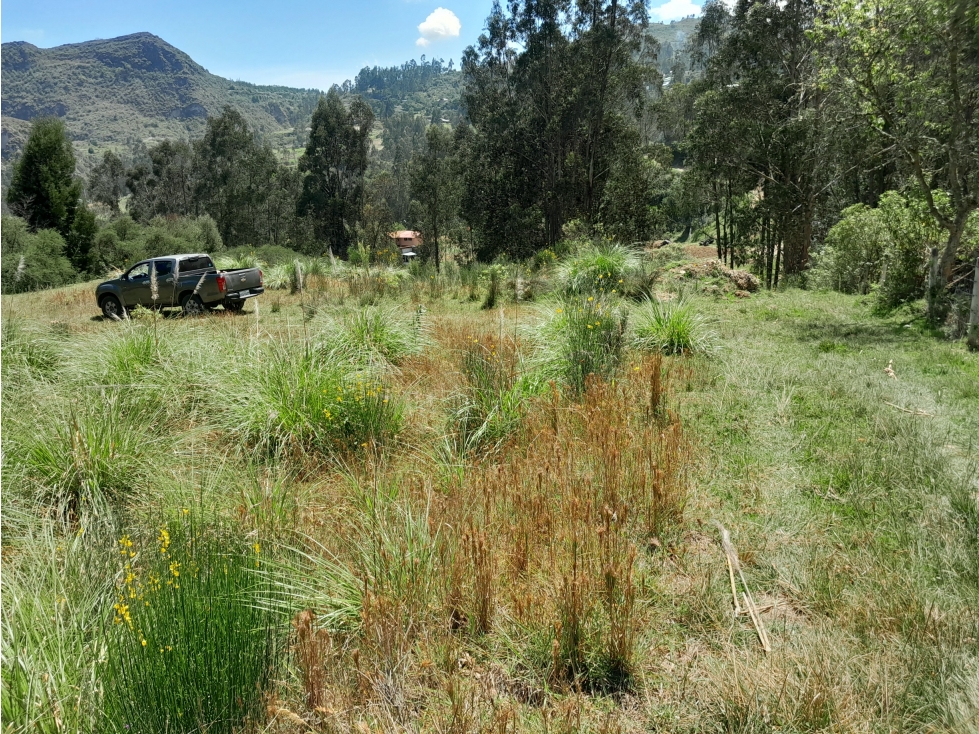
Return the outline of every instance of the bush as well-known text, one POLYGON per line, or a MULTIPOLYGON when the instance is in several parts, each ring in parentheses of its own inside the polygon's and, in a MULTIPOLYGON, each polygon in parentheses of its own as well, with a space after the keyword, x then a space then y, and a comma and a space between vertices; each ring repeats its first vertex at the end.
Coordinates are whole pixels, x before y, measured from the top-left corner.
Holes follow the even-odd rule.
POLYGON ((880 279, 882 263, 889 239, 889 235, 880 212, 862 204, 857 204, 844 210, 842 219, 829 232, 822 250, 814 257, 815 263, 811 271, 810 284, 820 288, 830 288, 846 293, 867 293, 880 279))
POLYGON ((27 231, 26 223, 16 217, 4 217, 2 223, 2 243, 3 255, 0 281, 3 293, 18 293, 47 288, 59 287, 75 282, 77 275, 65 254, 65 240, 54 230, 43 230, 33 233, 27 231))
POLYGON ((691 353, 701 353, 710 354, 715 350, 716 334, 708 328, 705 321, 684 298, 679 297, 671 301, 665 301, 649 298, 635 310, 632 343, 633 348, 645 352, 652 352, 656 351, 671 355, 691 353))
POLYGON ((819 288, 829 288, 848 293, 867 293, 874 291, 877 308, 885 311, 920 298, 924 291, 928 248, 938 245, 943 236, 922 202, 906 198, 897 192, 889 191, 882 196, 878 208, 873 209, 861 204, 845 209, 841 220, 829 232, 822 250, 815 255, 809 279, 810 285, 819 288))
POLYGON ((283 626, 272 609, 269 581, 255 571, 262 563, 261 541, 248 541, 218 523, 199 523, 188 513, 161 525, 152 538, 140 543, 125 535, 118 542, 120 566, 108 648, 107 672, 104 677, 107 724, 112 731, 154 734, 206 731, 212 734, 239 732, 243 724, 261 722, 265 715, 265 698, 272 688, 281 648, 283 626))

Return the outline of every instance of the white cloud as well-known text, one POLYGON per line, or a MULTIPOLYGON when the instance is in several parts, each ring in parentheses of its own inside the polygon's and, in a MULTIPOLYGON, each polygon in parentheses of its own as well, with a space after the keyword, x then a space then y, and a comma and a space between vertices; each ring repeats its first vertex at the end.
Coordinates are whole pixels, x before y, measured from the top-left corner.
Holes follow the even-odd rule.
POLYGON ((660 21, 664 21, 677 20, 693 14, 700 15, 701 11, 701 4, 693 2, 690 0, 666 0, 668 1, 658 7, 650 8, 650 13, 653 18, 660 21))
POLYGON ((450 10, 438 6, 418 27, 419 37, 416 41, 416 46, 426 47, 435 42, 460 36, 461 23, 457 16, 450 10))

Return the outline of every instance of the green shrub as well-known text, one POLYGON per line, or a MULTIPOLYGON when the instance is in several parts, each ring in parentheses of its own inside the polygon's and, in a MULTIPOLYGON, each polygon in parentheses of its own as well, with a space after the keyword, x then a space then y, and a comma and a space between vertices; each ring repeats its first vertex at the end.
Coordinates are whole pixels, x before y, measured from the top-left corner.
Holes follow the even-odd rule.
POLYGON ((657 351, 671 355, 690 353, 704 353, 709 354, 714 351, 716 343, 716 335, 707 325, 703 317, 696 312, 692 304, 681 296, 671 301, 662 301, 658 299, 648 299, 635 309, 632 342, 633 349, 648 352, 657 351))
POLYGON ((271 603, 270 582, 258 572, 263 560, 261 541, 248 541, 221 524, 197 522, 191 513, 162 524, 144 543, 126 536, 119 539, 119 579, 108 638, 108 658, 104 678, 107 725, 112 731, 154 734, 207 731, 213 734, 239 732, 246 723, 261 723, 265 717, 266 696, 272 688, 281 649, 283 626, 271 603))
POLYGON ((75 281, 77 275, 65 253, 65 241, 58 232, 51 230, 41 230, 33 234, 26 231, 26 226, 20 219, 4 216, 2 241, 3 255, 0 271, 0 284, 4 293, 18 293, 67 285, 75 281))
POLYGON ((814 258, 815 263, 810 274, 810 284, 818 288, 830 288, 846 293, 868 293, 871 287, 879 282, 884 255, 889 239, 889 234, 879 212, 863 204, 857 204, 844 210, 842 219, 829 232, 822 250, 814 258))
MULTIPOLYGON (((819 288, 829 288, 848 293, 867 293, 874 291, 877 308, 886 311, 921 297, 924 291, 926 262, 928 249, 939 244, 943 236, 922 202, 912 198, 906 198, 894 190, 883 194, 876 210, 861 204, 843 210, 842 219, 829 231, 823 248, 813 256, 814 265, 809 274, 809 285, 819 288)), ((937 192, 939 203, 944 198, 937 192)))
POLYGON ((542 313, 542 318, 531 334, 537 346, 538 373, 546 379, 555 379, 568 384, 577 395, 584 391, 587 377, 592 374, 602 379, 608 379, 614 376, 620 364, 627 319, 625 311, 612 299, 599 296, 577 296, 565 298, 542 313))

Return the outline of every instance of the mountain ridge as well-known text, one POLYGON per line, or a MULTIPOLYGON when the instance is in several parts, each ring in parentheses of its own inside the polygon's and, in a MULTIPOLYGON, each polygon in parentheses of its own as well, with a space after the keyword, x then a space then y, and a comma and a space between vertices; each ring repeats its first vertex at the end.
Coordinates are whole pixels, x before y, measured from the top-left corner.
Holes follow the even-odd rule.
POLYGON ((141 32, 118 37, 67 44, 44 49, 22 40, 2 43, 2 75, 3 159, 15 155, 24 138, 24 124, 37 116, 55 115, 63 119, 73 140, 82 146, 109 147, 166 138, 195 138, 203 133, 207 117, 219 114, 227 104, 238 109, 258 134, 282 133, 310 116, 321 90, 256 85, 225 79, 211 73, 184 52, 152 33, 141 32))

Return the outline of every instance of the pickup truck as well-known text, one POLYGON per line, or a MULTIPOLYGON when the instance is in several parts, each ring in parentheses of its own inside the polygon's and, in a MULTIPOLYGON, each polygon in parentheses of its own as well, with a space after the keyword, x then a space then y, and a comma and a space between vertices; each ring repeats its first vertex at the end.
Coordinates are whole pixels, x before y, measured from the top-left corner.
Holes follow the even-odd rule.
POLYGON ((264 293, 263 274, 257 267, 222 271, 218 271, 207 254, 183 254, 142 260, 119 277, 100 283, 96 289, 97 304, 106 318, 117 319, 125 315, 126 310, 138 305, 148 308, 180 307, 187 315, 198 314, 221 304, 229 312, 240 312, 246 300, 264 293))

